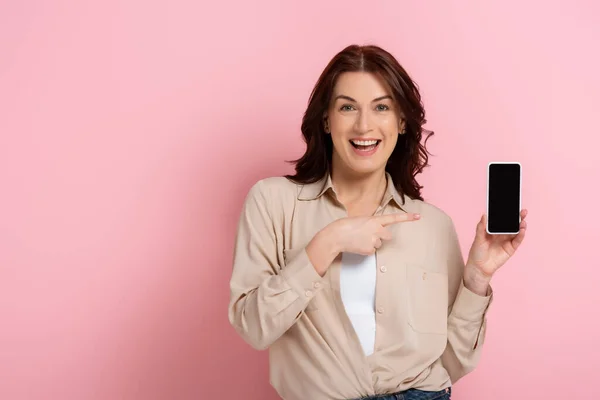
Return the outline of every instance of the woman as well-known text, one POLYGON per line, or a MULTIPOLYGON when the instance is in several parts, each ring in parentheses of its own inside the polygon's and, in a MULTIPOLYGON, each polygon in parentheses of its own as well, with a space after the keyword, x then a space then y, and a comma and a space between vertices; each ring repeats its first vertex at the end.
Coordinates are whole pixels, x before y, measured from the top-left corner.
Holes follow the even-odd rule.
POLYGON ((475 238, 465 264, 453 222, 442 210, 424 201, 415 177, 427 164, 427 153, 421 142, 425 114, 417 87, 392 55, 377 46, 349 46, 331 60, 316 84, 300 127, 307 145, 306 153, 296 162, 296 175, 262 179, 251 188, 242 209, 234 252, 229 320, 244 340, 257 349, 270 349, 270 382, 282 398, 289 400, 374 399, 450 399, 452 384, 476 367, 481 354, 486 328, 486 312, 492 299, 491 276, 511 257, 524 239, 526 210, 521 211, 521 230, 516 236, 491 236, 485 232, 485 214, 477 225, 475 238))

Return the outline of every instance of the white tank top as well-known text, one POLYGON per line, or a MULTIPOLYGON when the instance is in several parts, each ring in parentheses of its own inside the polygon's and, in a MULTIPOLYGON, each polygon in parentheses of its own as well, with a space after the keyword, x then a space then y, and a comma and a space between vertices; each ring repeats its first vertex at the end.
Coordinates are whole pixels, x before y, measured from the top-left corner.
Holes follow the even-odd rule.
POLYGON ((375 297, 376 275, 377 270, 375 254, 367 256, 351 253, 342 253, 341 269, 340 276, 340 284, 341 298, 347 313, 353 325, 364 351, 367 356, 373 353, 374 349, 376 328, 375 309, 375 297))

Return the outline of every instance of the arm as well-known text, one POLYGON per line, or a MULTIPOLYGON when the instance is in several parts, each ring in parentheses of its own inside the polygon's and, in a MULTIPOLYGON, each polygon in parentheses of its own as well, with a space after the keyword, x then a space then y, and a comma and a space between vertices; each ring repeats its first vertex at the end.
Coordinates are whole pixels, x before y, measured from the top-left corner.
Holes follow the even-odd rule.
MULTIPOLYGON (((315 289, 314 283, 322 281, 322 276, 311 262, 306 249, 301 249, 290 259, 285 260, 285 265, 279 265, 277 259, 276 230, 281 228, 272 219, 273 210, 269 203, 269 197, 264 188, 263 181, 259 181, 250 190, 244 202, 238 226, 234 249, 233 268, 230 284, 230 299, 228 311, 229 321, 244 340, 254 348, 261 350, 266 349, 290 328, 297 320, 316 292, 322 290, 323 284, 315 289)), ((322 252, 326 246, 312 244, 308 246, 317 247, 318 260, 333 260, 334 256, 323 257, 322 252)), ((319 270, 324 270, 323 266, 319 264, 319 270)))
POLYGON ((447 347, 442 356, 442 363, 448 372, 453 383, 475 369, 479 361, 485 336, 486 326, 486 314, 493 297, 491 287, 487 286, 487 294, 483 295, 475 293, 471 278, 465 275, 466 268, 461 251, 458 237, 452 220, 448 217, 446 244, 449 282, 448 341, 447 347))

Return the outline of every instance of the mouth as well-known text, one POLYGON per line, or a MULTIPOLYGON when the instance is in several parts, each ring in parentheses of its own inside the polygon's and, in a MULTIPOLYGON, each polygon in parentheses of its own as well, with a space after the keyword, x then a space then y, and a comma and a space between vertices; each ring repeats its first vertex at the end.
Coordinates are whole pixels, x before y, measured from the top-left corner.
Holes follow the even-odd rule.
POLYGON ((350 140, 350 142, 354 148, 360 151, 367 152, 369 152, 375 150, 381 142, 381 140, 350 140))

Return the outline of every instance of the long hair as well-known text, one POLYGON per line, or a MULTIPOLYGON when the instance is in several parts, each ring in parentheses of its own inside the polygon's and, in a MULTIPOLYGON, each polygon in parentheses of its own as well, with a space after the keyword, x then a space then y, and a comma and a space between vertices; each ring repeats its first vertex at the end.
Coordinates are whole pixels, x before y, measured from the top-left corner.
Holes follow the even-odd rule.
POLYGON ((400 108, 405 120, 405 133, 398 136, 398 140, 385 168, 392 178, 396 188, 403 198, 406 195, 414 199, 424 200, 421 194, 422 186, 418 184, 416 177, 428 164, 428 153, 425 146, 427 141, 434 132, 425 130, 421 127, 426 123, 424 108, 417 85, 394 57, 390 53, 375 45, 350 45, 333 57, 320 76, 311 94, 301 125, 301 131, 307 149, 301 158, 286 162, 295 164, 295 175, 285 175, 285 177, 297 183, 304 184, 316 182, 330 172, 333 148, 332 137, 324 132, 323 116, 327 109, 338 77, 344 72, 362 71, 375 74, 384 80, 392 92, 392 96, 400 108), (421 144, 423 131, 427 132, 425 143, 421 144))

